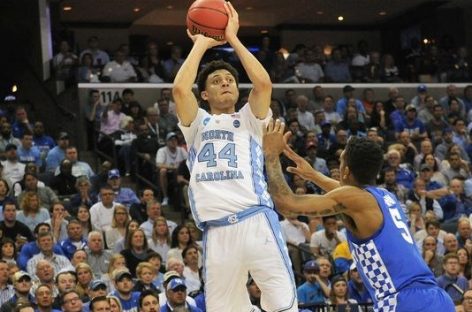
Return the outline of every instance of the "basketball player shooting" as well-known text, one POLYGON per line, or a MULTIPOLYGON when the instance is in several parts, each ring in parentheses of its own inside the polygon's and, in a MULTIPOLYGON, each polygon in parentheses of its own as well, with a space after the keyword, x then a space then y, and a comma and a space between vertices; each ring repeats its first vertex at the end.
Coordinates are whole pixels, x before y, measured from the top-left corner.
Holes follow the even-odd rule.
POLYGON ((239 25, 238 14, 230 3, 226 1, 225 9, 229 17, 224 36, 236 53, 253 85, 246 105, 236 113, 235 106, 238 100, 238 74, 233 67, 221 60, 207 63, 197 77, 198 92, 201 99, 209 104, 210 114, 200 108, 192 89, 202 57, 207 50, 224 43, 199 34, 193 35, 187 31, 194 44, 188 56, 175 78, 173 92, 180 126, 189 148, 189 158, 187 162, 191 175, 189 194, 193 216, 197 224, 204 232, 204 246, 205 292, 207 312, 259 311, 250 302, 246 287, 249 272, 262 291, 261 306, 265 311, 297 311, 296 291, 288 253, 280 231, 277 215, 273 209, 273 203, 268 193, 263 173, 262 128, 272 116, 269 108, 272 85, 268 74, 260 63, 244 46, 237 37, 239 25))
POLYGON ((263 138, 263 145, 270 192, 279 211, 286 216, 295 215, 320 216, 340 214, 344 221, 351 252, 365 285, 374 301, 374 310, 379 311, 414 312, 412 311, 447 312, 454 311, 454 305, 446 292, 437 286, 434 276, 421 257, 410 233, 401 207, 395 196, 384 189, 375 186, 375 181, 383 162, 383 152, 378 144, 366 138, 351 137, 340 157, 340 182, 327 177, 313 169, 310 164, 292 150, 287 143, 291 133, 284 134, 284 125, 278 120, 269 122, 263 138), (285 181, 281 168, 279 157, 282 152, 295 163, 296 167, 288 167, 287 171, 313 182, 327 192, 325 195, 295 195, 285 181))

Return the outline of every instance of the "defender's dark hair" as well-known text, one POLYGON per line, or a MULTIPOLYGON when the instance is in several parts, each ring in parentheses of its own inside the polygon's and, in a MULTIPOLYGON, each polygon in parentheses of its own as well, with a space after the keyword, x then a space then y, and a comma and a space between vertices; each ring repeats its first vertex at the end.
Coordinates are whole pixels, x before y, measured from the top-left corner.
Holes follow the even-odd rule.
POLYGON ((223 69, 228 70, 235 79, 236 83, 236 85, 239 85, 239 76, 237 71, 233 66, 228 63, 221 60, 217 60, 207 63, 203 70, 200 71, 197 78, 198 93, 200 94, 201 92, 206 90, 206 81, 209 75, 214 72, 218 70, 223 69))
POLYGON ((358 183, 364 185, 375 184, 376 177, 383 165, 383 151, 377 143, 367 138, 363 138, 351 137, 349 140, 345 149, 344 157, 347 165, 358 183))

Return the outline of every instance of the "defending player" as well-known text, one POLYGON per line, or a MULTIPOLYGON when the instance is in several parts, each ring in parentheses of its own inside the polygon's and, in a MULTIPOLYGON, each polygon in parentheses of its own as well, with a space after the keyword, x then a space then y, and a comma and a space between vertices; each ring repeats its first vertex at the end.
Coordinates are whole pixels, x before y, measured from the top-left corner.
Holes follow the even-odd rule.
POLYGON ((270 121, 263 139, 263 144, 270 190, 279 211, 286 215, 300 215, 317 216, 342 214, 347 231, 349 244, 359 272, 374 301, 376 311, 411 311, 445 312, 454 311, 454 306, 447 293, 437 286, 433 274, 424 262, 416 247, 407 225, 400 205, 395 196, 384 189, 374 186, 375 180, 383 162, 383 153, 378 144, 366 138, 352 137, 340 157, 340 166, 341 182, 331 179, 316 171, 301 157, 291 150, 287 143, 290 133, 283 138, 284 125, 279 122, 270 121), (288 186, 283 176, 279 159, 281 152, 295 162, 296 167, 289 167, 288 171, 294 173, 307 180, 312 181, 326 191, 326 195, 295 195, 288 186))
POLYGON ((219 61, 208 63, 198 76, 197 82, 200 98, 209 104, 211 115, 198 107, 197 100, 192 91, 199 64, 206 50, 223 43, 200 35, 189 35, 194 42, 193 48, 175 78, 173 93, 181 128, 189 148, 188 164, 191 174, 189 194, 193 216, 200 228, 204 229, 204 244, 206 303, 208 312, 257 311, 251 304, 247 293, 246 284, 249 271, 262 291, 261 304, 266 311, 297 311, 296 293, 288 254, 281 235, 277 216, 274 211, 263 174, 262 127, 270 117, 271 82, 268 74, 257 60, 243 45, 236 36, 239 27, 238 14, 228 1, 225 6, 229 19, 225 32, 225 38, 235 51, 253 84, 248 103, 238 112, 234 112, 238 97, 238 73, 229 64, 219 61))

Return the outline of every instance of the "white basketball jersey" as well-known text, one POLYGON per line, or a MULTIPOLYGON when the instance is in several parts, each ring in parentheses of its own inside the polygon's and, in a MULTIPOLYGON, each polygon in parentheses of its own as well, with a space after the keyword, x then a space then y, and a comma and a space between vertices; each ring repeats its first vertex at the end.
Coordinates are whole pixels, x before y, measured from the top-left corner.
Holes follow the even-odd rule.
POLYGON ((267 124, 272 115, 270 110, 265 120, 259 120, 252 112, 250 107, 247 103, 240 111, 232 114, 211 115, 202 109, 199 109, 196 118, 189 127, 179 125, 185 137, 189 152, 187 163, 191 174, 189 189, 189 196, 192 212, 197 223, 221 218, 253 206, 263 205, 272 208, 273 204, 267 190, 267 185, 263 174, 264 162, 262 147, 262 126, 267 124))

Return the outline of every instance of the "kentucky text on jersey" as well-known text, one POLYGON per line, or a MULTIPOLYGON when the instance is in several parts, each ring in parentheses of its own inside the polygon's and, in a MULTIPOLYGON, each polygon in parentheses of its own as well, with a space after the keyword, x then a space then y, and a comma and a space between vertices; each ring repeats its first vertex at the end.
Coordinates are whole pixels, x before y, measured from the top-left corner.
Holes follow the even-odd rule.
POLYGON ((197 173, 196 176, 196 182, 207 181, 218 181, 227 180, 240 179, 244 179, 244 177, 241 171, 239 170, 225 170, 227 171, 209 172, 197 173))
POLYGON ((223 140, 227 140, 233 142, 234 140, 234 136, 233 132, 228 131, 224 130, 210 130, 202 133, 202 137, 201 141, 211 140, 218 139, 223 140))

